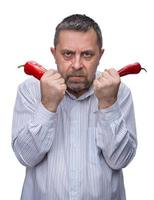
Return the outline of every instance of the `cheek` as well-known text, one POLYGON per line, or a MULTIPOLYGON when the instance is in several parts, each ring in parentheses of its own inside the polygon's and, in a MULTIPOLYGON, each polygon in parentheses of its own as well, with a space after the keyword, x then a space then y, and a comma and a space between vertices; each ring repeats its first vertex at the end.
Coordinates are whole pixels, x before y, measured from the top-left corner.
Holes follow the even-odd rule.
POLYGON ((93 80, 94 79, 97 68, 97 63, 96 62, 92 62, 90 66, 87 68, 88 74, 88 76, 89 80, 93 80))
POLYGON ((58 71, 64 79, 66 79, 68 71, 69 71, 69 67, 68 63, 64 62, 60 63, 57 63, 57 67, 58 71))

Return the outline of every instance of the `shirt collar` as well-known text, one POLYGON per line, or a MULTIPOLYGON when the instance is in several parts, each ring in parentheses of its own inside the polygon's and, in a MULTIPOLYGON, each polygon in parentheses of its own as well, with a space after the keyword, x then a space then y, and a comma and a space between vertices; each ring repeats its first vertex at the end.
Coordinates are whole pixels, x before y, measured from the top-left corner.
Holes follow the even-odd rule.
POLYGON ((74 96, 74 95, 70 93, 66 90, 67 95, 72 99, 75 100, 80 101, 85 99, 94 94, 93 86, 91 86, 84 94, 79 97, 78 98, 74 96))
MULTIPOLYGON (((84 94, 79 97, 78 98, 73 95, 66 90, 67 95, 72 99, 75 100, 80 101, 86 99, 88 97, 93 95, 94 93, 93 85, 91 85, 91 86, 84 94)), ((96 77, 99 77, 101 73, 102 72, 98 71, 96 73, 96 77)))

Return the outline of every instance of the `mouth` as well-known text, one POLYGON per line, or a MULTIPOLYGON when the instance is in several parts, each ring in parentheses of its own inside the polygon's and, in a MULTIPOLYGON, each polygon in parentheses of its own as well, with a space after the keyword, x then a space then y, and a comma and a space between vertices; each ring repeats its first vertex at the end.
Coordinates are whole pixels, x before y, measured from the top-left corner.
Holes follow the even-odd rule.
POLYGON ((83 76, 70 76, 68 79, 71 81, 77 82, 80 81, 85 80, 85 77, 83 76))

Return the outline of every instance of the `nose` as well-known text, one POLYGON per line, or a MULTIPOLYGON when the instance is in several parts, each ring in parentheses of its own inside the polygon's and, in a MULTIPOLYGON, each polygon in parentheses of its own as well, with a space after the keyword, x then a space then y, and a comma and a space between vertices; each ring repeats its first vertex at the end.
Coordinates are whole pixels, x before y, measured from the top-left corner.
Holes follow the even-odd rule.
POLYGON ((83 64, 82 64, 80 55, 75 55, 73 60, 72 63, 72 68, 76 69, 74 70, 78 70, 82 68, 83 68, 83 64))

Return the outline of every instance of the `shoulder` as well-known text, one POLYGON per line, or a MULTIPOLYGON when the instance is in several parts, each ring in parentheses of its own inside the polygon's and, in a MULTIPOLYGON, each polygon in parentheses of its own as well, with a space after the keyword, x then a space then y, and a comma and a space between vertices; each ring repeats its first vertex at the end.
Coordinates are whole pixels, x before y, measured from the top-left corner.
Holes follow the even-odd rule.
POLYGON ((130 89, 125 83, 121 82, 119 89, 119 95, 122 95, 124 93, 131 93, 131 90, 130 89))
POLYGON ((23 94, 25 95, 29 95, 36 96, 40 95, 40 81, 33 77, 26 79, 25 81, 19 84, 18 88, 18 92, 23 94))
POLYGON ((39 87, 40 83, 39 84, 39 80, 35 79, 37 78, 32 77, 27 79, 26 80, 21 83, 20 83, 18 87, 21 89, 27 89, 25 88, 30 89, 33 87, 39 87))
POLYGON ((118 100, 121 102, 127 99, 132 98, 131 96, 132 96, 130 88, 128 86, 122 82, 121 83, 119 89, 118 96, 118 100))

